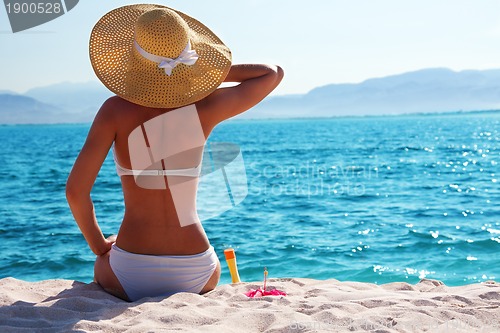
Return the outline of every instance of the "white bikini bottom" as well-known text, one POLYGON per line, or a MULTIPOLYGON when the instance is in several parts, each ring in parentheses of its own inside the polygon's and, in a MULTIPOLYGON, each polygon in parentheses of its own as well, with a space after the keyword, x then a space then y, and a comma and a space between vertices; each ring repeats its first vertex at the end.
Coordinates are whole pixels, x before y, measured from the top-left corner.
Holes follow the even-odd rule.
POLYGON ((203 288, 211 277, 217 266, 218 260, 217 256, 212 246, 204 252, 193 255, 148 255, 131 253, 119 248, 114 243, 110 252, 109 260, 111 268, 121 284, 131 302, 144 297, 169 296, 178 292, 186 292, 199 293, 203 288))

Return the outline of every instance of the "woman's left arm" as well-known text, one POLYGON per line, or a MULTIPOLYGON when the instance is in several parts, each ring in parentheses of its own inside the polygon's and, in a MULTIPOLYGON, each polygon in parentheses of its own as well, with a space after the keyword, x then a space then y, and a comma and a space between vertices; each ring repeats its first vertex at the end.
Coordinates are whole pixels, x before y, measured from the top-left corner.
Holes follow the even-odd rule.
POLYGON ((90 194, 100 169, 114 141, 116 133, 115 123, 113 117, 113 104, 109 99, 102 106, 96 116, 91 127, 84 145, 75 162, 67 181, 66 188, 66 195, 70 208, 77 223, 89 246, 94 253, 99 256, 109 251, 113 242, 104 238, 95 216, 94 207, 90 194))

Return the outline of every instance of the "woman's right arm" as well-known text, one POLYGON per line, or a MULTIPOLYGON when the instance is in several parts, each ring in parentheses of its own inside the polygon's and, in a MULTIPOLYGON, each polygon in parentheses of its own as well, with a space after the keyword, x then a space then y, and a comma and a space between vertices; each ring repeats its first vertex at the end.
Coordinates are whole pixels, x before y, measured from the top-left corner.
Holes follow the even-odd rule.
POLYGON ((241 64, 232 66, 224 82, 236 82, 240 84, 232 87, 220 88, 204 99, 201 103, 206 111, 204 117, 212 127, 213 127, 222 121, 244 112, 257 104, 276 88, 283 78, 284 73, 281 67, 273 65, 253 64, 241 64))
POLYGON ((91 191, 99 171, 114 141, 116 131, 115 124, 116 122, 113 110, 117 108, 116 103, 116 98, 112 97, 105 102, 97 114, 91 127, 84 145, 77 158, 68 178, 66 186, 66 197, 74 217, 83 235, 87 241, 92 251, 98 256, 103 254, 110 250, 113 242, 112 238, 105 238, 98 224, 91 196, 91 191))

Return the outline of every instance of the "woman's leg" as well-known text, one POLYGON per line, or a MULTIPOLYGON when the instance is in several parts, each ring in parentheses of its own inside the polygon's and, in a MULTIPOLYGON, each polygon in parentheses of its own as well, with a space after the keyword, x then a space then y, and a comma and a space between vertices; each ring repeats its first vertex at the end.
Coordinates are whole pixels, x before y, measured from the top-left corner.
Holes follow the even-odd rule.
POLYGON ((212 290, 216 287, 220 279, 221 271, 221 266, 219 260, 217 260, 217 266, 214 272, 210 278, 207 283, 204 287, 200 292, 200 294, 203 294, 212 290))
POLYGON ((94 281, 98 283, 105 291, 111 294, 124 300, 129 301, 129 300, 124 290, 119 281, 112 270, 109 261, 110 251, 101 256, 97 257, 94 267, 94 281))

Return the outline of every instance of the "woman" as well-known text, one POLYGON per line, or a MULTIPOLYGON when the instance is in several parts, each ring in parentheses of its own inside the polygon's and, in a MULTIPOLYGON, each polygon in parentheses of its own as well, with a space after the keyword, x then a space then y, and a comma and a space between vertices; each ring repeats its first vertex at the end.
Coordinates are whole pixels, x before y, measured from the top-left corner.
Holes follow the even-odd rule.
POLYGON ((74 217, 91 249, 97 256, 94 269, 95 281, 108 292, 125 300, 132 301, 149 296, 166 296, 183 291, 202 294, 215 288, 220 278, 220 264, 199 220, 196 211, 196 191, 204 144, 212 129, 219 123, 247 110, 261 101, 280 83, 284 73, 278 66, 260 65, 231 65, 231 52, 204 24, 180 12, 161 5, 130 5, 115 9, 104 16, 93 29, 90 40, 90 56, 93 67, 100 80, 117 95, 108 99, 99 110, 94 120, 85 143, 68 178, 66 189, 67 199, 74 217), (104 238, 96 219, 90 193, 101 166, 112 147, 124 194, 125 214, 117 237, 104 238), (218 88, 222 82, 240 83, 232 87, 218 88))

